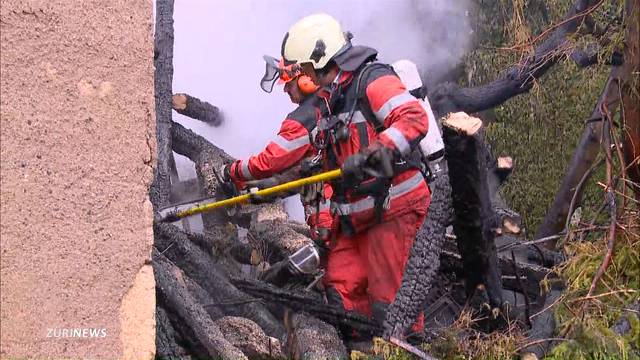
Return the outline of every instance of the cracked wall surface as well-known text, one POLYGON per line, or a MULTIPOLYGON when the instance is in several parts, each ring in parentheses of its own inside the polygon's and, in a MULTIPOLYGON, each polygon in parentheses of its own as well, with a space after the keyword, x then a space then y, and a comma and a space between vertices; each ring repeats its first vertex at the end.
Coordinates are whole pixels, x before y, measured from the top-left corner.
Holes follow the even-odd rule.
POLYGON ((148 200, 148 187, 152 179, 155 148, 153 77, 152 0, 134 1, 1 0, 0 21, 1 214, 0 271, 0 357, 107 358, 151 358, 155 350, 155 286, 149 261, 153 242, 151 205, 148 200))

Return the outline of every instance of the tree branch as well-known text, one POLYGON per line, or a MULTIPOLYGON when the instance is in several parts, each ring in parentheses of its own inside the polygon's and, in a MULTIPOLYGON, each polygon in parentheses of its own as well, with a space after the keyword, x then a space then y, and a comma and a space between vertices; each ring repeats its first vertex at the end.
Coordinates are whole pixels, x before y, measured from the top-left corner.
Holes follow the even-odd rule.
POLYGON ((567 36, 575 33, 587 15, 589 8, 595 1, 591 0, 578 0, 567 13, 564 21, 557 25, 551 35, 535 49, 533 54, 520 63, 507 70, 505 74, 491 83, 475 87, 461 88, 452 83, 445 83, 436 88, 429 96, 432 106, 438 114, 443 115, 452 112, 462 111, 472 113, 492 108, 515 96, 529 91, 537 79, 544 75, 551 67, 572 48, 567 36))

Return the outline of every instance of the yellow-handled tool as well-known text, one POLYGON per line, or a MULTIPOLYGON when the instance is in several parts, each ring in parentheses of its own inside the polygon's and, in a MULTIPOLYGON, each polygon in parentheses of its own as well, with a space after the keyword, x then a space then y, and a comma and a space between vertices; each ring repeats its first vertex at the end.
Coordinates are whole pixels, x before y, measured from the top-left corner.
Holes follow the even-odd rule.
POLYGON ((185 217, 204 212, 227 206, 245 203, 249 202, 251 196, 268 196, 298 188, 307 185, 319 182, 332 180, 338 178, 342 175, 341 169, 337 169, 304 178, 299 179, 282 184, 260 190, 252 194, 246 194, 219 201, 213 201, 209 199, 201 201, 197 206, 192 203, 174 206, 160 210, 157 220, 161 222, 173 222, 185 217))

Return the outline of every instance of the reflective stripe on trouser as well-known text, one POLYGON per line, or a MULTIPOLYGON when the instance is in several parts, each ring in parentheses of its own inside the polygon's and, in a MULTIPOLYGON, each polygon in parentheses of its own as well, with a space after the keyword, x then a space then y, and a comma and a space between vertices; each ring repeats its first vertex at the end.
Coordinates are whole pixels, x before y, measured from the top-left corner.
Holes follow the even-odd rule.
POLYGON ((363 232, 348 237, 341 233, 337 235, 335 243, 328 254, 325 284, 336 289, 342 298, 342 302, 347 310, 352 310, 371 316, 371 303, 378 302, 389 304, 393 301, 400 286, 405 265, 416 234, 425 219, 428 206, 428 202, 413 207, 412 211, 375 225, 363 232))

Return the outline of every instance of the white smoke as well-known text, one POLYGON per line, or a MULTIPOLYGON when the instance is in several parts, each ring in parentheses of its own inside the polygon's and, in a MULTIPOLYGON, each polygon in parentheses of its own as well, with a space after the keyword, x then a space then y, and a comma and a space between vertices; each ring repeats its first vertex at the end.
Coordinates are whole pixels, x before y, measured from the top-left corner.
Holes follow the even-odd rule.
MULTIPOLYGON (((345 28, 354 34, 353 44, 369 45, 379 50, 379 60, 390 63, 403 58, 413 60, 427 78, 436 77, 447 71, 458 62, 469 46, 471 30, 468 17, 468 0, 398 0, 394 1, 338 0, 311 1, 291 0, 192 0, 175 2, 174 19, 175 35, 173 92, 184 92, 210 102, 223 110, 227 120, 223 126, 215 128, 174 113, 174 119, 197 132, 236 158, 245 158, 260 151, 277 132, 282 120, 294 107, 279 86, 270 94, 263 93, 258 85, 264 70, 263 54, 279 57, 281 41, 288 28, 301 17, 317 12, 325 12, 337 18, 345 28)), ((184 158, 177 157, 178 170, 182 179, 195 176, 192 164, 184 158)))

